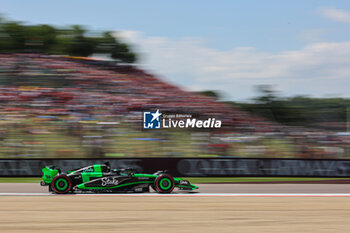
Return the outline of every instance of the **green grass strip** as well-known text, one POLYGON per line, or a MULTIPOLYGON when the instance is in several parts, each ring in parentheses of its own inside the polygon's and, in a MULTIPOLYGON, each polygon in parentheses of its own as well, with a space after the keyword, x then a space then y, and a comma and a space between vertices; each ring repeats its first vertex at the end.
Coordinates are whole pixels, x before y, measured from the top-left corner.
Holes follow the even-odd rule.
POLYGON ((43 178, 35 177, 0 177, 0 183, 39 183, 42 179, 43 178))
MULTIPOLYGON (((187 177, 182 178, 188 180, 192 183, 243 183, 248 182, 246 183, 253 182, 282 182, 315 181, 319 181, 342 180, 350 180, 350 178, 322 178, 300 177, 191 177, 193 178, 187 177)), ((35 177, 0 177, 0 183, 38 183, 43 179, 35 177)))
POLYGON ((340 180, 350 180, 350 178, 324 178, 302 177, 197 177, 187 178, 183 178, 188 180, 192 183, 236 183, 263 182, 290 182, 317 181, 321 181, 340 180))

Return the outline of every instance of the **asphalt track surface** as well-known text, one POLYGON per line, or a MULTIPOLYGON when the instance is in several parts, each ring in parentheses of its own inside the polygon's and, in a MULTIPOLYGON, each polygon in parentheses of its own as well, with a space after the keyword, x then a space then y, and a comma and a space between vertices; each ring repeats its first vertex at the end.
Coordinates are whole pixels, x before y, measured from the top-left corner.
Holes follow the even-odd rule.
POLYGON ((287 233, 310 233, 350 232, 350 197, 344 197, 226 197, 215 196, 209 197, 182 197, 174 196, 170 197, 158 196, 102 196, 86 195, 82 196, 68 195, 47 195, 45 196, 0 196, 0 232, 13 233, 57 233, 67 232, 71 233, 104 232, 127 232, 138 233, 142 232, 190 233, 196 232, 205 233, 287 233))
POLYGON ((251 233, 274 233, 315 232, 319 233, 340 232, 349 232, 350 226, 350 184, 199 184, 198 192, 187 193, 175 191, 173 195, 164 195, 155 193, 104 195, 97 194, 69 195, 54 195, 49 193, 47 188, 34 183, 0 183, 0 232, 42 233, 47 232, 56 233, 67 232, 71 233, 102 232, 153 232, 183 233, 192 232, 211 233, 215 232, 226 233, 238 232, 251 233))
MULTIPOLYGON (((190 194, 236 194, 251 194, 255 195, 264 194, 346 194, 350 196, 350 184, 197 184, 199 187, 199 189, 192 192, 190 194)), ((48 193, 48 187, 43 187, 36 183, 0 183, 0 194, 13 193, 23 194, 30 193, 34 193, 41 194, 48 193)), ((180 191, 175 189, 174 194, 184 194, 189 193, 184 191, 180 191)))

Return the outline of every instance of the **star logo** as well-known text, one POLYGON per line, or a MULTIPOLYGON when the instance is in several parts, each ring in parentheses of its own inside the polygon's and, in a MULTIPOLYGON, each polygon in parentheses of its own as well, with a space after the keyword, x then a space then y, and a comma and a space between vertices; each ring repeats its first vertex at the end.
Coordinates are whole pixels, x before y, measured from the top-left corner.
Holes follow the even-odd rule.
POLYGON ((157 111, 153 112, 143 112, 143 129, 160 129, 161 127, 161 117, 162 113, 160 113, 159 108, 157 111))
POLYGON ((159 116, 161 116, 161 113, 159 113, 159 108, 155 113, 151 113, 151 114, 153 117, 151 121, 152 122, 157 119, 158 122, 159 120, 159 116))

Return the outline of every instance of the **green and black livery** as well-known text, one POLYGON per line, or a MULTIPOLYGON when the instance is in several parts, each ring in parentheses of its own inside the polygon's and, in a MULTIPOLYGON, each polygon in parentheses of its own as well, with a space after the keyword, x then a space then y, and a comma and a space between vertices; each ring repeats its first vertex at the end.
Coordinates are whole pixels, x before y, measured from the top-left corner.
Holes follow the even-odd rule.
POLYGON ((64 173, 60 169, 53 166, 47 166, 42 169, 43 173, 41 184, 43 186, 49 186, 49 191, 59 194, 65 194, 75 192, 133 192, 149 192, 151 186, 156 192, 163 193, 171 193, 175 188, 179 188, 181 190, 194 190, 199 188, 188 181, 180 178, 175 178, 165 171, 161 171, 151 174, 144 174, 138 173, 133 169, 111 169, 109 162, 102 164, 97 164, 88 166, 64 173))

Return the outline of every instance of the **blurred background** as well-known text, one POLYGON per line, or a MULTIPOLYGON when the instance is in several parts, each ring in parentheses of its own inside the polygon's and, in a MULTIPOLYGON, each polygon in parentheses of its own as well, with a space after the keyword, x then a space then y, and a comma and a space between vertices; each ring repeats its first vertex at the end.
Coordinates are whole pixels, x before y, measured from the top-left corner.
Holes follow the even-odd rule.
POLYGON ((3 1, 0 31, 0 158, 110 158, 133 157, 222 157, 255 158, 320 158, 339 159, 350 158, 350 96, 348 92, 350 68, 350 5, 345 1, 333 1, 334 6, 325 5, 329 1, 308 1, 302 8, 291 2, 285 4, 277 1, 265 1, 261 3, 223 1, 220 5, 205 1, 193 1, 177 5, 155 1, 148 4, 116 1, 102 1, 98 4, 88 1, 49 3, 40 0, 27 2, 13 1, 3 1), (222 121, 222 129, 176 129, 142 130, 142 111, 157 109, 164 113, 178 113, 189 114, 200 119, 214 118, 222 121))

